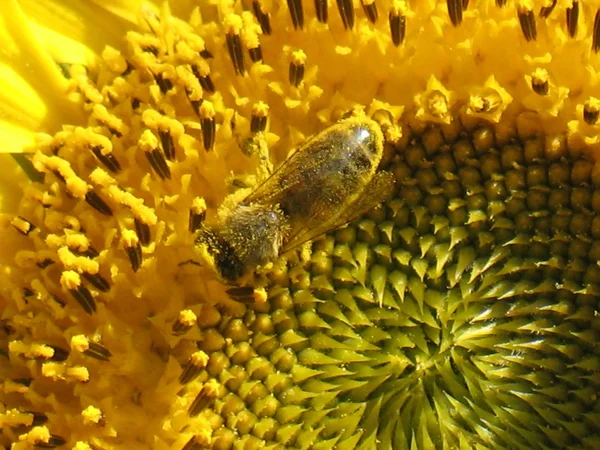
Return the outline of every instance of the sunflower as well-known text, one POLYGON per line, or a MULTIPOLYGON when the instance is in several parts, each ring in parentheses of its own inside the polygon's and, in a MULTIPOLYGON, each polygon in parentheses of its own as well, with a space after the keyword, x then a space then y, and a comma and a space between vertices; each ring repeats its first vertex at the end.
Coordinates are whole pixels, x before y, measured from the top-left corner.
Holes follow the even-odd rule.
POLYGON ((0 132, 4 142, 0 227, 0 442, 5 448, 140 449, 497 449, 600 448, 600 319, 600 203, 598 153, 600 12, 594 2, 544 0, 490 1, 314 0, 266 0, 151 3, 11 0, 1 7, 3 49, 0 132), (394 197, 346 226, 317 239, 301 256, 273 262, 265 288, 227 287, 209 267, 181 263, 195 258, 193 230, 240 189, 250 191, 304 141, 349 114, 367 115, 377 121, 386 140, 382 167, 396 179, 394 197))

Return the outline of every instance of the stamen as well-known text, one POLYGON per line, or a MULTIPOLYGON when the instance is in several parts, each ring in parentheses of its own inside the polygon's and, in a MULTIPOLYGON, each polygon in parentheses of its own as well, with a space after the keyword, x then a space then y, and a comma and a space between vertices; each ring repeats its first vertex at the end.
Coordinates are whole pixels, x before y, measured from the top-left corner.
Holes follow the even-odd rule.
POLYGON ((375 0, 361 0, 364 12, 368 19, 371 23, 376 23, 376 22, 378 18, 378 13, 377 6, 375 2, 375 0))
POLYGON ((142 115, 142 119, 145 125, 159 135, 164 155, 170 161, 174 160, 175 154, 175 143, 184 132, 184 128, 180 121, 171 118, 152 109, 146 109, 142 115))
POLYGON ((196 197, 193 201, 190 211, 188 229, 190 233, 194 233, 200 228, 206 217, 206 212, 207 208, 206 203, 204 199, 200 197, 196 197))
POLYGON ((406 29, 406 18, 402 6, 399 4, 394 3, 394 7, 390 11, 389 15, 389 19, 392 41, 396 47, 400 45, 404 41, 406 29))
POLYGON ((212 150, 214 144, 216 132, 216 124, 214 118, 216 114, 215 110, 211 102, 205 101, 202 105, 200 109, 201 124, 202 130, 203 140, 203 144, 206 151, 212 150))
POLYGON ((292 61, 290 62, 289 73, 289 79, 291 86, 298 87, 303 80, 304 72, 305 72, 306 54, 301 50, 292 52, 292 61))
POLYGON ((143 256, 142 252, 142 248, 137 234, 130 230, 125 230, 122 231, 121 242, 129 258, 133 271, 136 272, 141 266, 143 256))
POLYGON ((32 421, 33 422, 29 425, 35 427, 43 425, 48 422, 48 416, 43 413, 32 411, 24 411, 22 412, 26 414, 30 414, 33 416, 32 421))
POLYGON ((138 142, 140 149, 144 151, 151 166, 161 179, 171 179, 171 173, 163 154, 158 147, 158 140, 150 130, 146 129, 142 134, 138 142))
MULTIPOLYGON (((104 105, 94 105, 92 113, 93 116, 98 123, 105 126, 110 132, 112 134, 119 138, 120 138, 129 133, 129 128, 125 125, 123 120, 110 113, 104 105)), ((104 136, 87 129, 82 129, 86 131, 86 136, 91 142, 95 139, 101 140, 98 144, 102 144, 106 145, 107 138, 104 136)), ((76 131, 80 129, 79 127, 76 131)))
POLYGON ((328 0, 316 0, 314 1, 317 20, 322 23, 327 23, 328 17, 328 0))
POLYGON ((44 269, 53 264, 54 264, 55 261, 49 258, 44 258, 43 260, 36 263, 37 267, 38 267, 43 270, 44 269))
POLYGON ((462 23, 462 17, 463 9, 462 0, 447 0, 447 7, 449 16, 452 24, 456 27, 462 23))
POLYGON ((594 21, 592 36, 592 49, 596 54, 600 48, 600 11, 599 9, 596 13, 594 21))
POLYGON ((202 351, 198 351, 193 353, 190 357, 183 370, 179 378, 179 382, 183 385, 188 383, 194 380, 201 372, 205 368, 208 363, 209 359, 208 355, 202 351))
POLYGON ((546 19, 544 18, 548 18, 556 6, 557 4, 557 0, 552 0, 552 2, 549 6, 545 6, 541 7, 539 14, 540 17, 546 19))
POLYGON ((81 413, 83 420, 84 424, 89 425, 97 425, 103 427, 106 423, 104 415, 100 409, 91 405, 84 409, 81 413))
POLYGON ((47 442, 39 442, 35 444, 34 445, 35 448, 50 449, 56 448, 62 446, 63 446, 67 443, 66 439, 58 435, 55 435, 51 434, 47 442))
POLYGON ((270 35, 272 31, 270 24, 270 15, 264 12, 262 4, 260 0, 254 0, 252 4, 253 10, 256 18, 261 27, 262 31, 265 35, 270 35))
POLYGON ((178 319, 173 323, 172 328, 172 333, 176 336, 180 336, 186 333, 197 323, 197 316, 190 310, 181 310, 178 319))
POLYGON ((537 68, 534 72, 531 79, 531 86, 534 91, 538 94, 544 96, 548 94, 549 88, 549 75, 546 69, 537 68))
POLYGON ((507 1, 508 0, 495 0, 496 6, 501 8, 505 6, 507 1))
MULTIPOLYGON (((188 99, 197 116, 199 113, 199 108, 203 101, 203 90, 198 80, 191 70, 186 66, 178 66, 176 70, 179 78, 183 85, 188 99)), ((181 43, 179 43, 177 48, 181 47, 181 43)))
POLYGON ((83 277, 91 284, 99 290, 103 292, 110 292, 110 285, 106 279, 102 277, 99 273, 93 274, 88 273, 83 271, 83 277))
POLYGON ((294 28, 296 29, 300 28, 301 29, 303 28, 304 20, 303 8, 302 4, 302 0, 287 0, 288 7, 290 12, 290 14, 294 28))
POLYGON ((216 380, 212 379, 204 384, 202 388, 195 399, 190 406, 188 410, 188 416, 193 417, 197 415, 203 410, 211 405, 217 397, 219 393, 219 388, 220 384, 216 380))
POLYGON ((233 64, 236 75, 243 75, 245 71, 241 40, 240 34, 243 24, 241 17, 231 14, 225 20, 225 26, 227 30, 226 39, 229 54, 233 64))
POLYGON ((600 113, 600 100, 592 97, 585 102, 583 110, 583 118, 586 123, 590 125, 594 125, 598 120, 600 113))
POLYGON ((72 350, 79 352, 96 359, 104 361, 108 361, 112 355, 110 351, 101 345, 91 341, 84 335, 76 335, 71 338, 70 346, 72 350))
POLYGON ((98 160, 109 170, 114 173, 118 173, 121 169, 121 167, 118 161, 112 153, 108 153, 104 154, 102 152, 102 147, 92 147, 91 150, 98 160))
POLYGON ((343 23, 346 30, 348 29, 352 29, 354 25, 354 13, 353 0, 337 0, 338 9, 343 23))
POLYGON ((269 108, 266 104, 262 102, 257 102, 253 107, 252 115, 251 120, 251 132, 255 133, 259 132, 263 132, 266 128, 267 123, 267 119, 269 108))
POLYGON ((78 273, 74 271, 64 271, 61 276, 60 282, 63 287, 71 293, 71 294, 84 310, 86 312, 91 315, 96 312, 96 304, 92 295, 88 289, 81 284, 81 279, 78 273))
POLYGON ((88 204, 103 215, 110 216, 113 214, 111 209, 105 201, 100 198, 98 194, 91 190, 90 190, 85 194, 85 199, 88 204))
POLYGON ((57 362, 61 362, 65 361, 68 357, 69 356, 69 352, 68 351, 58 347, 54 346, 47 346, 51 348, 52 348, 54 352, 52 357, 48 359, 51 361, 57 362))
POLYGON ((12 219, 10 223, 15 229, 24 235, 27 236, 37 228, 30 222, 24 218, 19 216, 12 219))
POLYGON ((203 62, 196 65, 192 65, 192 71, 198 80, 202 88, 209 93, 215 93, 215 87, 210 76, 210 70, 208 66, 205 62, 203 62))
POLYGON ((579 1, 573 1, 572 6, 566 10, 566 15, 567 29, 571 38, 574 38, 577 32, 578 25, 579 9, 579 1))
POLYGON ((518 11, 518 16, 522 31, 526 41, 536 40, 537 36, 535 17, 533 11, 522 5, 519 5, 517 9, 518 11))
POLYGON ((167 76, 164 72, 161 72, 154 75, 155 81, 159 88, 162 94, 166 94, 168 92, 173 89, 174 85, 173 83, 167 76))
POLYGON ((211 443, 211 433, 208 429, 203 431, 199 431, 193 436, 192 436, 184 446, 182 450, 200 450, 205 449, 212 448, 211 443))
POLYGON ((263 60, 262 50, 260 46, 257 47, 249 49, 249 54, 252 61, 253 62, 262 62, 263 60))
POLYGON ((139 219, 135 217, 134 221, 137 237, 142 245, 148 245, 151 240, 151 234, 149 224, 143 222, 139 219))

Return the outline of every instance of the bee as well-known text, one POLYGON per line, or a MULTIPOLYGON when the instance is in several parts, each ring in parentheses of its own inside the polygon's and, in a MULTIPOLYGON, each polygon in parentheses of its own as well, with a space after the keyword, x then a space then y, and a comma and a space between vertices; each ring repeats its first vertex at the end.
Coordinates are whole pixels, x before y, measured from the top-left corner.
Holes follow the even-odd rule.
POLYGON ((201 258, 208 258, 219 276, 228 283, 236 285, 259 267, 263 267, 307 242, 347 224, 382 202, 393 192, 394 178, 391 173, 378 170, 384 147, 384 138, 378 123, 366 117, 353 117, 339 122, 323 130, 310 138, 293 153, 263 182, 248 195, 232 207, 221 207, 220 218, 215 225, 202 224, 195 237, 195 247, 201 258))

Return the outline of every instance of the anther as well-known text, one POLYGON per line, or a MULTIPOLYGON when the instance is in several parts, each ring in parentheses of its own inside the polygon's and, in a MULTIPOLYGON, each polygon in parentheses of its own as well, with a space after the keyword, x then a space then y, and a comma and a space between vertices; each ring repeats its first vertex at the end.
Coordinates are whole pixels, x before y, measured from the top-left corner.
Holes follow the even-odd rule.
POLYGON ((31 425, 30 426, 34 427, 36 426, 40 426, 48 422, 48 416, 43 413, 32 411, 23 411, 23 413, 29 414, 33 416, 31 425))
POLYGON ((583 118, 586 123, 590 125, 594 125, 598 120, 600 113, 600 100, 593 98, 589 98, 585 103, 583 109, 583 118))
POLYGON ((290 12, 291 20, 292 18, 292 23, 295 29, 302 29, 304 22, 304 14, 303 9, 302 0, 287 0, 288 7, 290 12))
POLYGON ((343 23, 346 30, 347 29, 352 29, 354 25, 354 11, 353 0, 337 0, 338 9, 343 23))
POLYGON ((203 63, 199 65, 192 65, 192 71, 198 80, 203 90, 207 91, 209 93, 215 93, 215 87, 212 80, 210 76, 210 71, 208 67, 205 62, 201 62, 203 63))
POLYGON ((306 59, 307 59, 306 54, 301 50, 292 52, 292 61, 290 62, 289 73, 289 81, 292 86, 298 87, 302 81, 304 76, 306 59))
POLYGON ((241 17, 231 14, 225 20, 225 25, 227 29, 226 40, 229 54, 233 64, 236 75, 243 75, 245 71, 242 47, 240 34, 243 24, 241 17))
POLYGON ((109 170, 114 173, 118 173, 121 169, 121 167, 118 161, 112 153, 108 153, 104 154, 102 152, 102 147, 97 146, 90 148, 92 152, 101 163, 109 170))
POLYGON ((544 69, 538 68, 533 72, 531 79, 531 86, 534 92, 540 95, 544 96, 548 94, 549 88, 549 76, 548 72, 544 69))
POLYGON ((68 351, 58 347, 52 346, 48 346, 54 350, 53 356, 48 360, 56 362, 61 362, 65 361, 68 357, 69 356, 69 352, 68 351))
POLYGON ((131 264, 133 271, 136 272, 141 266, 143 256, 142 249, 138 235, 134 231, 130 230, 123 230, 121 238, 121 242, 127 254, 131 264))
POLYGON ((96 359, 104 361, 108 361, 112 355, 110 351, 103 346, 94 342, 89 342, 89 348, 83 352, 86 355, 96 359))
POLYGON ((500 8, 505 6, 507 1, 508 0, 496 0, 495 2, 497 7, 501 7, 500 8))
POLYGON ((535 17, 533 11, 529 9, 524 6, 518 6, 518 16, 522 31, 526 41, 536 40, 537 36, 535 17))
POLYGON ((214 144, 216 132, 216 124, 214 118, 216 114, 215 110, 211 102, 205 101, 202 105, 200 109, 201 124, 204 148, 208 151, 212 150, 214 144))
POLYGON ((188 229, 191 233, 195 233, 202 225, 206 217, 206 212, 207 208, 206 203, 204 199, 200 197, 196 197, 193 201, 190 210, 188 229))
POLYGON ((18 231, 27 237, 36 227, 32 223, 20 216, 11 219, 11 225, 18 231))
POLYGON ((209 59, 213 58, 213 57, 212 53, 209 50, 205 49, 204 49, 199 52, 200 56, 204 59, 209 59))
POLYGON ((174 86, 172 81, 167 77, 166 77, 164 73, 159 73, 155 75, 154 74, 154 78, 156 83, 159 87, 160 90, 162 94, 165 94, 171 90, 174 86))
POLYGON ((211 434, 209 430, 204 430, 198 432, 193 436, 187 442, 181 450, 200 450, 212 448, 211 441, 211 434))
POLYGON ((210 406, 218 395, 219 388, 219 384, 214 380, 210 380, 209 382, 205 383, 195 399, 190 406, 188 410, 188 416, 193 417, 200 413, 201 411, 210 406))
POLYGON ((38 267, 43 270, 44 269, 53 264, 55 261, 49 258, 44 258, 43 260, 39 261, 36 263, 37 267, 38 267))
POLYGON ((265 13, 262 5, 259 0, 254 0, 252 4, 253 11, 256 18, 261 27, 262 31, 265 35, 270 35, 272 31, 270 24, 270 18, 269 14, 265 13))
POLYGON ((108 216, 112 216, 112 211, 108 204, 97 194, 93 190, 89 190, 85 195, 85 199, 88 204, 96 210, 102 214, 108 216))
POLYGON ((51 449, 63 446, 67 443, 66 439, 58 435, 55 435, 51 434, 47 442, 39 442, 33 445, 36 448, 51 449))
POLYGON ((189 359, 184 368, 179 378, 180 384, 186 384, 194 380, 201 372, 205 368, 208 363, 209 359, 208 355, 202 351, 197 351, 192 354, 189 359))
POLYGON ((171 134, 167 131, 159 130, 158 134, 162 145, 163 151, 167 159, 172 161, 175 156, 175 146, 171 134))
POLYGON ((252 115, 251 120, 251 132, 255 133, 259 132, 263 132, 266 128, 267 123, 267 119, 269 108, 266 104, 262 102, 257 102, 253 107, 252 115))
MULTIPOLYGON (((108 129, 110 133, 119 138, 124 137, 122 136, 129 131, 123 120, 110 113, 104 105, 94 105, 93 110, 93 115, 97 122, 103 125, 108 129)), ((108 147, 110 146, 110 141, 104 136, 87 129, 77 127, 76 131, 80 130, 84 130, 84 137, 91 141, 90 144, 102 145, 108 147)))
POLYGON ((260 45, 252 49, 251 47, 249 50, 249 54, 252 61, 253 62, 259 62, 263 60, 262 50, 260 45))
POLYGON ((375 2, 375 0, 361 0, 364 12, 368 19, 371 23, 376 23, 376 22, 378 18, 378 13, 377 6, 375 2))
POLYGON ((142 245, 148 245, 150 242, 151 236, 149 224, 143 222, 139 219, 135 217, 134 222, 137 236, 142 245))
POLYGON ((571 7, 566 9, 566 19, 567 29, 569 34, 571 38, 574 38, 577 32, 578 25, 579 9, 579 1, 574 1, 571 7))
POLYGON ((592 50, 597 53, 600 48, 600 11, 599 9, 596 13, 594 21, 593 31, 592 36, 593 37, 592 44, 592 50))
POLYGON ((449 16, 451 21, 454 26, 459 26, 462 22, 462 17, 463 9, 462 0, 447 0, 447 7, 449 16))
POLYGON ((400 7, 394 7, 390 10, 389 17, 390 28, 392 40, 395 46, 399 46, 404 41, 406 29, 406 18, 404 14, 400 7))
POLYGON ((62 273, 60 281, 62 286, 71 293, 71 294, 84 310, 90 315, 96 312, 96 303, 91 293, 81 282, 81 278, 77 272, 73 271, 66 271, 62 273))
POLYGON ((163 154, 158 147, 158 140, 150 130, 145 130, 142 134, 138 142, 139 147, 144 151, 149 162, 155 172, 159 175, 161 179, 171 179, 171 173, 163 154))
POLYGON ((26 387, 29 387, 33 381, 33 379, 31 378, 19 378, 17 379, 13 379, 12 382, 19 384, 26 387))
POLYGON ((197 316, 190 310, 181 310, 177 319, 172 326, 172 333, 176 336, 180 336, 186 333, 197 323, 197 316))
POLYGON ((145 125, 156 133, 158 134, 163 151, 166 158, 171 161, 175 159, 175 142, 184 132, 183 127, 180 122, 156 111, 152 109, 148 109, 142 114, 142 119, 145 125))
POLYGON ((542 6, 540 9, 539 16, 542 18, 548 18, 553 11, 557 4, 557 0, 552 0, 552 3, 548 6, 542 6))
POLYGON ((98 273, 94 274, 83 272, 83 277, 91 284, 99 290, 103 292, 107 292, 110 291, 110 285, 107 280, 98 273))
POLYGON ((323 23, 327 23, 328 19, 328 1, 326 0, 315 0, 314 5, 315 3, 315 8, 317 19, 319 22, 323 23))

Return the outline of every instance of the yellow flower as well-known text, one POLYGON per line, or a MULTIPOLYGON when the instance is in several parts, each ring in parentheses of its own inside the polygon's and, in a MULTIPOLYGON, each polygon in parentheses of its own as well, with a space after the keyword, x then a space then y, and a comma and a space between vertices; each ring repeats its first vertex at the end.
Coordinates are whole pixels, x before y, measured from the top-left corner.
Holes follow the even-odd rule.
POLYGON ((160 5, 112 2, 104 10, 94 2, 9 2, 2 8, 1 107, 0 131, 7 153, 30 152, 17 158, 34 180, 27 182, 7 154, 2 161, 0 235, 0 444, 10 448, 137 449, 265 448, 332 449, 465 449, 598 448, 600 444, 600 368, 598 306, 600 291, 600 173, 596 160, 600 106, 597 73, 600 26, 599 5, 574 1, 437 1, 328 0, 171 2, 160 5), (317 240, 309 253, 274 262, 265 288, 226 287, 207 266, 180 265, 194 256, 192 231, 240 192, 247 192, 303 141, 346 115, 365 113, 379 123, 386 139, 383 167, 396 177, 395 197, 356 221, 317 240))

